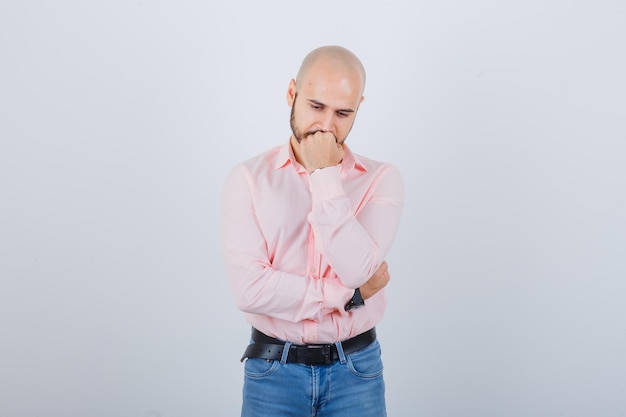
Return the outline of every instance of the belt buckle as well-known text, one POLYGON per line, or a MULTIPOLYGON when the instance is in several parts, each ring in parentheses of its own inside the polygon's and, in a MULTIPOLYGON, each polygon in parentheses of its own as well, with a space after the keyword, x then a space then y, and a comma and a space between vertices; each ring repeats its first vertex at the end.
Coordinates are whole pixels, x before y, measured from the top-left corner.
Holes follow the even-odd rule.
POLYGON ((324 365, 328 365, 332 364, 332 345, 323 345, 321 346, 321 350, 324 360, 324 365))
POLYGON ((309 350, 307 355, 308 357, 304 364, 308 365, 316 365, 320 364, 329 365, 333 363, 332 346, 334 345, 309 345, 305 347, 309 350))

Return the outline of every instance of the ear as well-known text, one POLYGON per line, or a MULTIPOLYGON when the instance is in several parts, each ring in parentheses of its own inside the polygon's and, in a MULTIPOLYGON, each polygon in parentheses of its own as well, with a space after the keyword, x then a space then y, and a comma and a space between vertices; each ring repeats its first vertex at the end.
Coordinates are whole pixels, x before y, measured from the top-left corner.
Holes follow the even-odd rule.
POLYGON ((296 87, 296 83, 295 79, 291 79, 289 85, 286 98, 287 98, 287 103, 289 107, 292 107, 295 100, 296 94, 297 92, 296 87))

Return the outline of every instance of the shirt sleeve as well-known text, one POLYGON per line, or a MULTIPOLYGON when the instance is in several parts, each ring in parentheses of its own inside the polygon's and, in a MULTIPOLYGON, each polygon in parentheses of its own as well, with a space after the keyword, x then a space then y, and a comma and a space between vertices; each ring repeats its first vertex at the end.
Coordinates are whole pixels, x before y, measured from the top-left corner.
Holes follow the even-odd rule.
POLYGON ((310 176, 313 204, 308 220, 312 227, 320 251, 325 257, 345 286, 349 288, 358 288, 369 279, 384 260, 393 242, 397 231, 404 202, 404 185, 399 171, 393 165, 385 164, 372 173, 373 178, 362 200, 353 204, 343 189, 339 167, 320 170, 310 176))
POLYGON ((292 322, 298 322, 305 320, 321 321, 325 314, 337 314, 337 311, 343 312, 343 305, 351 297, 353 290, 345 287, 339 280, 314 279, 274 269, 270 261, 267 246, 256 217, 251 190, 252 181, 244 166, 239 165, 227 177, 222 197, 221 218, 221 236, 223 256, 226 271, 237 307, 247 313, 258 314, 292 322))

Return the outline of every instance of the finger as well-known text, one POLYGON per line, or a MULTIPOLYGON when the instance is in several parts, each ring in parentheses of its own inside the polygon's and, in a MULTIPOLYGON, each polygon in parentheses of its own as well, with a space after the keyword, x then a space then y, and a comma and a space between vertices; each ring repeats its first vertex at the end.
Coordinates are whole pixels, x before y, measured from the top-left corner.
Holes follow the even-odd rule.
POLYGON ((308 131, 303 135, 303 138, 308 138, 310 136, 314 136, 323 131, 319 130, 311 130, 313 131, 308 131))
POLYGON ((337 138, 334 133, 329 131, 315 130, 316 131, 312 131, 308 132, 307 136, 312 136, 317 139, 324 139, 330 142, 338 143, 337 142, 337 138))

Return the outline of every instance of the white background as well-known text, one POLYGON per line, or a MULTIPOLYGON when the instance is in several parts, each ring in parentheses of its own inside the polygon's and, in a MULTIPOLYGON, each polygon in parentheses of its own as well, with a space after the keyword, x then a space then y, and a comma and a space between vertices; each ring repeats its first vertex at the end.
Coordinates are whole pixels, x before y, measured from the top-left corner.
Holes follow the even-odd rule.
POLYGON ((379 330, 385 364, 389 416, 468 417, 626 416, 626 4, 622 1, 277 1, 34 1, 0 0, 0 417, 165 417, 238 416, 243 369, 239 361, 250 331, 229 292, 219 250, 219 196, 225 175, 234 164, 289 139, 286 88, 307 51, 324 44, 341 44, 360 56, 368 71, 366 96, 348 143, 355 152, 396 164, 404 174, 407 196, 401 227, 390 257, 389 310, 379 330))

